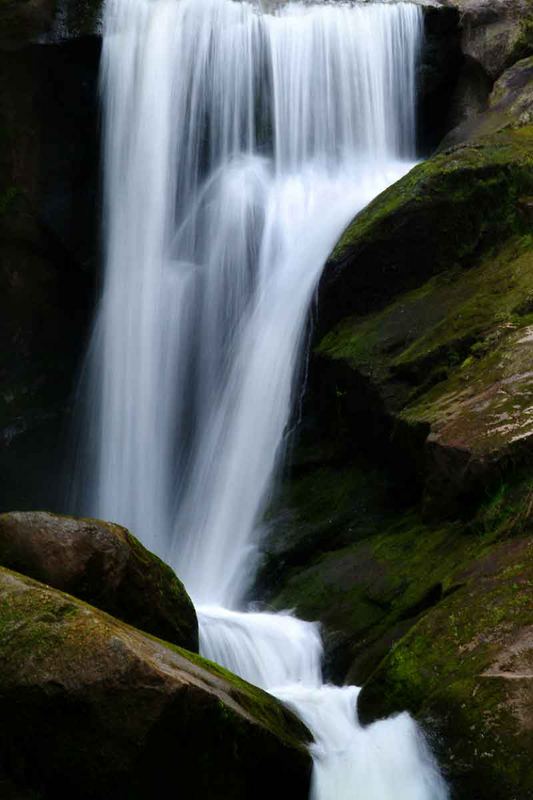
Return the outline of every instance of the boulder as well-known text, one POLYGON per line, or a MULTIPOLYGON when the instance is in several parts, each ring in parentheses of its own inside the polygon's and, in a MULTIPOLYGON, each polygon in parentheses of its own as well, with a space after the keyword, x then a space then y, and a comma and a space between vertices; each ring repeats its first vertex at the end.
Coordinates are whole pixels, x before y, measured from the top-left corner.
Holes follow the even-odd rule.
POLYGON ((497 79, 504 70, 521 58, 533 53, 533 6, 530 0, 444 0, 443 5, 457 9, 460 15, 461 42, 463 53, 471 59, 479 63, 489 77, 493 80, 497 79))
POLYGON ((387 454, 395 471, 405 475, 405 491, 424 491, 426 514, 436 517, 455 515, 489 484, 498 480, 508 465, 530 460, 533 454, 531 403, 533 339, 531 335, 531 299, 533 295, 530 197, 533 193, 532 128, 527 126, 486 136, 469 145, 450 149, 425 162, 372 203, 347 230, 333 254, 322 283, 324 319, 335 320, 351 305, 353 314, 332 327, 317 346, 314 367, 324 386, 330 386, 330 400, 322 402, 329 415, 333 406, 355 450, 387 454))
POLYGON ((482 113, 468 115, 467 119, 447 134, 440 146, 440 150, 445 150, 449 147, 467 142, 474 142, 489 134, 493 134, 506 128, 518 128, 524 126, 531 125, 533 121, 533 57, 529 57, 518 62, 504 72, 494 85, 488 99, 486 109, 479 109, 482 113))
POLYGON ((533 176, 531 168, 531 155, 533 144, 533 126, 527 126, 517 130, 505 130, 472 143, 446 150, 418 165, 402 179, 386 190, 365 208, 345 230, 326 264, 319 288, 319 309, 318 334, 331 329, 332 325, 348 315, 361 314, 386 305, 387 301, 404 291, 417 287, 434 275, 456 265, 467 267, 485 250, 516 232, 529 232, 529 226, 523 218, 520 199, 533 193, 533 176))
MULTIPOLYGON (((402 452, 405 462, 412 461, 411 472, 418 471, 425 498, 427 513, 455 515, 468 497, 502 475, 507 465, 531 459, 533 424, 531 410, 533 341, 530 312, 533 289, 533 250, 528 236, 512 238, 505 246, 466 271, 452 269, 406 293, 381 312, 344 321, 322 340, 319 350, 322 356, 354 371, 371 386, 390 422, 386 431, 402 452)), ((360 410, 354 391, 349 386, 341 399, 354 427, 358 417, 349 410, 352 403, 360 410)))
POLYGON ((426 613, 392 649, 365 684, 357 700, 360 717, 367 722, 407 708, 421 721, 439 749, 440 761, 454 788, 453 797, 462 800, 508 800, 514 798, 529 800, 533 797, 533 613, 531 602, 531 588, 533 577, 533 543, 530 537, 519 537, 490 546, 481 557, 450 575, 450 590, 440 603, 426 613))
POLYGON ((74 598, 9 570, 0 569, 0 712, 3 722, 0 728, 0 776, 18 791, 18 797, 27 795, 47 800, 76 797, 86 800, 154 798, 154 793, 220 800, 266 800, 274 797, 305 800, 309 787, 311 761, 306 744, 310 737, 303 725, 275 699, 206 660, 144 634, 74 598))
POLYGON ((15 512, 0 515, 0 565, 15 570, 75 596, 142 630, 192 651, 198 652, 198 625, 194 607, 182 584, 171 569, 142 545, 129 531, 118 525, 91 519, 80 519, 43 512, 15 512))

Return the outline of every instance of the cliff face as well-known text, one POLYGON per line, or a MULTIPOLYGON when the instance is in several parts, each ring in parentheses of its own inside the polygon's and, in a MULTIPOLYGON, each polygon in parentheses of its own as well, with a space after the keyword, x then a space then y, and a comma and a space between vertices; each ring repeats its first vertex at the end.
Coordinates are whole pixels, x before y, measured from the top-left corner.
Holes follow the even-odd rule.
POLYGON ((48 2, 3 3, 0 12, 0 284, 1 288, 0 425, 0 506, 5 507, 51 506, 57 493, 60 445, 68 399, 84 345, 93 308, 99 248, 97 226, 99 159, 97 88, 100 42, 79 24, 71 38, 61 21, 64 38, 59 36, 59 21, 66 19, 68 9, 54 9, 48 2))

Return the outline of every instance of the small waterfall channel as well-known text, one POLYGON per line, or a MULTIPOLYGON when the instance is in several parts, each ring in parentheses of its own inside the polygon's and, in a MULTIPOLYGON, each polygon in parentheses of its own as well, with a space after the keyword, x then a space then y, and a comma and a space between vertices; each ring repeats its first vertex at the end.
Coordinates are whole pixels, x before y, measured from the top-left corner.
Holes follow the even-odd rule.
POLYGON ((409 169, 415 158, 415 74, 422 33, 420 8, 409 3, 286 3, 269 9, 234 0, 106 0, 102 70, 105 153, 104 173, 105 267, 102 296, 80 391, 80 443, 74 490, 77 510, 124 524, 176 568, 198 607, 202 653, 281 698, 301 716, 315 736, 312 798, 322 800, 444 800, 448 793, 426 744, 412 719, 406 714, 362 728, 356 718, 357 687, 324 686, 321 674, 322 644, 317 626, 285 614, 247 612, 242 603, 255 571, 262 518, 284 447, 301 359, 308 311, 324 262, 346 224, 372 198, 409 169))

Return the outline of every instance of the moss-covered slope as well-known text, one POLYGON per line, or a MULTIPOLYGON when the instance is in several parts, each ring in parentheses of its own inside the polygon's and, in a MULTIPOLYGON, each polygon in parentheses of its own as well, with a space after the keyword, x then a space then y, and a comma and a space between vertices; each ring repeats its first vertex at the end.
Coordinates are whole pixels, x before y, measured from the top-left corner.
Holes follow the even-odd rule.
POLYGON ((332 257, 323 288, 326 293, 326 314, 339 316, 348 301, 359 313, 334 325, 317 345, 318 365, 335 379, 342 413, 349 416, 349 407, 362 386, 388 421, 387 437, 400 437, 402 452, 424 484, 426 511, 434 515, 455 514, 491 480, 497 480, 508 464, 530 459, 533 429, 533 336, 533 244, 530 206, 533 183, 533 129, 527 126, 500 132, 438 155, 418 167, 379 198, 346 231, 332 257), (352 387, 349 372, 357 376, 352 387), (334 302, 341 292, 346 300, 334 302))
POLYGON ((531 605, 533 582, 533 538, 522 536, 487 548, 472 564, 467 562, 451 576, 451 593, 425 615, 395 646, 364 687, 359 697, 359 712, 365 721, 407 708, 424 722, 436 741, 441 737, 440 749, 441 761, 456 785, 455 797, 471 800, 519 798, 523 800, 533 797, 533 771, 531 761, 533 746, 533 721, 531 699, 533 688, 533 615, 531 605))

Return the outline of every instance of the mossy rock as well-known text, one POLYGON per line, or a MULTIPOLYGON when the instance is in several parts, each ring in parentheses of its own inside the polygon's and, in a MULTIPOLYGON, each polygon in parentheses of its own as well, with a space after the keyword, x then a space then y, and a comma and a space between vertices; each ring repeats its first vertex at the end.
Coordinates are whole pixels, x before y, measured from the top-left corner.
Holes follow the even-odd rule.
POLYGON ((482 489, 487 481, 498 478, 509 464, 530 459, 533 440, 533 418, 531 412, 533 382, 530 367, 533 356, 533 240, 530 235, 513 237, 501 247, 489 252, 468 270, 457 268, 445 271, 374 314, 345 320, 324 337, 317 351, 321 356, 347 365, 371 385, 399 430, 409 431, 411 436, 425 442, 424 478, 427 510, 433 513, 456 513, 465 499, 482 489))
POLYGON ((533 729, 531 713, 533 705, 533 613, 531 603, 533 583, 533 541, 528 537, 496 543, 474 562, 459 569, 452 578, 455 589, 434 608, 428 611, 410 631, 396 643, 362 689, 358 703, 359 715, 367 722, 400 710, 410 710, 426 727, 439 747, 441 760, 458 800, 508 800, 512 798, 527 800, 533 797, 533 729))
POLYGON ((491 247, 515 234, 527 233, 530 227, 520 208, 520 198, 533 194, 533 127, 527 126, 517 130, 506 130, 471 144, 440 153, 415 167, 411 172, 380 195, 361 212, 344 232, 326 265, 319 290, 319 332, 325 333, 338 321, 355 313, 362 314, 386 305, 394 297, 419 286, 433 276, 454 267, 468 268, 491 247))
POLYGON ((498 480, 507 464, 530 459, 533 428, 529 400, 533 385, 529 366, 533 353, 530 327, 533 322, 533 242, 532 235, 533 127, 506 130, 434 156, 376 199, 349 227, 337 245, 323 282, 325 334, 316 349, 315 367, 337 395, 329 404, 347 424, 351 440, 363 443, 367 426, 382 433, 382 440, 373 435, 376 453, 394 443, 411 481, 426 492, 426 512, 434 516, 455 515, 489 482, 498 480), (352 305, 352 314, 335 325, 326 325, 352 305), (360 397, 373 398, 372 412, 361 410, 360 397))
POLYGON ((182 584, 171 569, 147 549, 127 530, 119 525, 92 519, 80 519, 43 512, 13 512, 0 515, 0 565, 15 570, 75 596, 142 630, 192 651, 198 651, 198 624, 194 607, 182 584))
POLYGON ((229 800, 280 798, 294 800, 308 798, 311 761, 306 745, 310 736, 302 724, 279 701, 206 660, 140 632, 66 594, 8 570, 0 569, 0 712, 5 723, 0 728, 0 760, 3 778, 28 796, 32 790, 40 800, 74 797, 91 800, 113 797, 123 800, 153 798, 155 786, 161 794, 229 800))
POLYGON ((353 466, 349 467, 323 467, 296 480, 294 490, 283 495, 281 502, 286 508, 286 526, 294 525, 285 550, 275 546, 269 550, 268 571, 264 577, 261 597, 276 609, 294 609, 299 617, 322 622, 326 648, 326 670, 329 679, 361 685, 396 641, 430 609, 455 589, 457 571, 476 562, 495 542, 533 531, 532 482, 527 468, 486 494, 472 519, 428 525, 417 508, 407 511, 395 505, 389 495, 379 490, 380 473, 353 466), (365 476, 377 486, 372 493, 365 486, 365 476))

